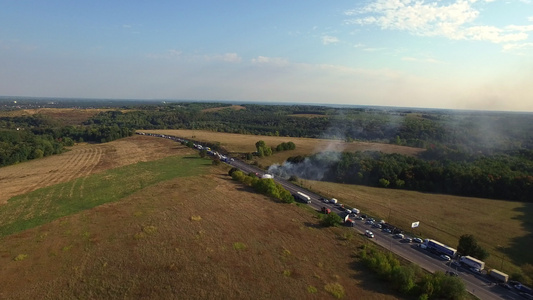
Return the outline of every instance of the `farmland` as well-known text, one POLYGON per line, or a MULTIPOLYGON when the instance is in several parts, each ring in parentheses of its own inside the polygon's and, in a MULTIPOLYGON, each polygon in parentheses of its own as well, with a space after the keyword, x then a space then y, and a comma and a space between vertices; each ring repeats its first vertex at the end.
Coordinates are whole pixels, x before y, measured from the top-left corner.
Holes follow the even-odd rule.
POLYGON ((365 142, 356 142, 348 143, 338 140, 303 138, 268 136, 263 136, 236 134, 196 130, 142 130, 143 132, 173 135, 205 142, 220 142, 220 146, 224 148, 231 153, 244 153, 256 151, 255 144, 257 141, 262 140, 269 146, 275 146, 283 142, 293 141, 297 146, 295 150, 281 152, 269 157, 261 158, 260 164, 267 166, 276 163, 283 163, 288 156, 305 155, 322 151, 364 151, 368 150, 381 151, 385 153, 399 153, 407 155, 415 155, 424 149, 396 145, 365 142))
MULTIPOLYGON (((531 237, 533 226, 530 220, 533 213, 533 207, 529 203, 425 193, 393 189, 384 189, 353 185, 347 185, 325 182, 300 180, 304 186, 325 196, 334 197, 345 203, 385 219, 406 229, 410 227, 411 222, 420 221, 422 225, 415 233, 427 237, 433 238, 455 247, 461 234, 473 234, 491 254, 487 262, 491 267, 502 269, 510 273, 519 271, 518 265, 533 264, 533 257, 529 250, 533 245, 531 237)), ((256 140, 263 140, 269 145, 277 145, 278 143, 292 141, 296 144, 296 150, 277 153, 270 157, 258 159, 260 165, 268 166, 273 163, 281 163, 287 156, 303 155, 326 149, 351 151, 364 150, 378 150, 390 153, 401 150, 403 154, 416 154, 420 149, 390 145, 384 145, 369 143, 346 143, 339 141, 263 136, 248 136, 232 134, 185 130, 151 131, 207 141, 220 141, 222 146, 231 152, 245 152, 254 151, 256 140)))
MULTIPOLYGON (((124 140, 150 152, 146 138, 158 147, 166 144, 169 149, 165 157, 125 157, 114 165, 109 162, 120 158, 119 151, 102 152, 100 160, 109 163, 92 169, 91 174, 69 179, 65 177, 62 182, 26 193, 19 191, 17 196, 1 207, 4 216, 10 215, 14 218, 32 220, 49 212, 66 212, 61 216, 23 231, 16 230, 0 239, 0 298, 15 299, 42 298, 66 299, 79 298, 174 298, 178 297, 220 299, 281 298, 292 299, 333 297, 326 289, 342 286, 346 298, 363 297, 369 299, 394 299, 380 283, 373 282, 372 277, 353 267, 353 252, 365 239, 356 235, 347 236, 344 229, 319 229, 315 216, 295 205, 282 205, 254 193, 229 179, 226 166, 211 167, 209 161, 190 155, 191 151, 167 140, 143 137, 132 137, 106 144, 119 148, 124 140), (106 201, 99 206, 67 210, 92 197, 106 201), (144 182, 143 186, 130 187, 124 180, 138 184, 141 177, 144 182)), ((85 156, 92 157, 95 145, 83 145, 66 154, 82 149, 85 156)), ((75 159, 64 154, 52 158, 67 159, 63 162, 75 159)), ((44 172, 40 182, 44 183, 48 173, 44 172)), ((23 168, 24 163, 9 168, 23 168)), ((24 178, 23 171, 19 170, 18 176, 24 178)))

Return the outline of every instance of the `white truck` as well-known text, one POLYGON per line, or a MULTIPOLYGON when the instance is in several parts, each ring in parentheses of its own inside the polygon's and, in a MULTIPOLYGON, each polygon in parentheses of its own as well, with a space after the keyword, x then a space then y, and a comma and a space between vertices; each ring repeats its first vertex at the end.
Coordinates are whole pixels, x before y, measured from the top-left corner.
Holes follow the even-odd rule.
POLYGON ((484 269, 485 263, 482 261, 470 256, 461 256, 459 260, 459 262, 472 268, 478 269, 480 271, 484 269))
POLYGON ((489 273, 489 277, 490 276, 500 281, 501 282, 506 283, 508 280, 509 276, 506 274, 502 272, 495 269, 491 269, 489 273))

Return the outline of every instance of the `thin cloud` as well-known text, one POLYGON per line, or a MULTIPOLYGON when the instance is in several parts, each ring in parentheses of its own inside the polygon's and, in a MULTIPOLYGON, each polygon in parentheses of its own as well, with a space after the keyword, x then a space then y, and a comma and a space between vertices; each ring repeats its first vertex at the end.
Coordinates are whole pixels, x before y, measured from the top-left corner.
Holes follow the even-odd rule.
POLYGON ((444 62, 431 58, 424 58, 406 57, 402 57, 401 61, 405 61, 418 62, 425 63, 440 64, 444 62))
POLYGON ((531 26, 525 26, 509 25, 502 28, 491 26, 478 26, 470 25, 480 16, 480 11, 474 7, 475 1, 458 0, 449 4, 440 4, 440 2, 433 2, 401 0, 378 0, 358 9, 344 11, 345 16, 354 17, 346 21, 347 24, 355 24, 363 26, 373 25, 385 30, 394 30, 407 31, 418 36, 442 36, 454 40, 473 40, 488 41, 494 43, 499 43, 523 41, 528 38, 527 31, 532 31, 531 26))
POLYGON ((339 42, 339 39, 336 37, 331 36, 327 35, 326 35, 322 37, 322 43, 325 45, 334 44, 339 42))
POLYGON ((208 61, 220 61, 232 63, 238 63, 242 61, 242 58, 236 53, 226 53, 224 54, 206 55, 205 54, 204 59, 208 61))

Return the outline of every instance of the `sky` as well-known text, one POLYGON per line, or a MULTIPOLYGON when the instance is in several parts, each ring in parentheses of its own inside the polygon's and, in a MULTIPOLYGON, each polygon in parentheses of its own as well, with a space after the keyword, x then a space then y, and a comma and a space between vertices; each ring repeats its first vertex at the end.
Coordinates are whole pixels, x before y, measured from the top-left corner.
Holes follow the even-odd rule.
POLYGON ((123 99, 192 100, 220 100, 365 105, 482 110, 533 111, 533 0, 373 0, 209 1, 119 1, 0 0, 0 96, 15 96, 123 99))

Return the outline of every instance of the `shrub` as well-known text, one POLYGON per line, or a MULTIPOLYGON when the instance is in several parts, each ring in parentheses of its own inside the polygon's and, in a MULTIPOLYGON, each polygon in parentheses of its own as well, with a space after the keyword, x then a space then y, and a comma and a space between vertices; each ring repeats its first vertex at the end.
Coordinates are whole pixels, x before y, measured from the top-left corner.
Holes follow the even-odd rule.
POLYGON ((236 250, 245 250, 247 247, 244 243, 240 242, 236 242, 233 244, 233 248, 236 250))
POLYGON ((321 221, 321 224, 326 227, 339 226, 343 221, 341 217, 335 213, 334 212, 330 212, 332 213, 326 215, 321 221))
POLYGON ((336 298, 339 299, 343 298, 345 294, 345 291, 342 285, 338 283, 328 283, 324 288, 324 289, 336 298))
POLYGON ((17 255, 14 259, 14 261, 21 261, 27 258, 29 256, 26 254, 21 254, 17 255))

